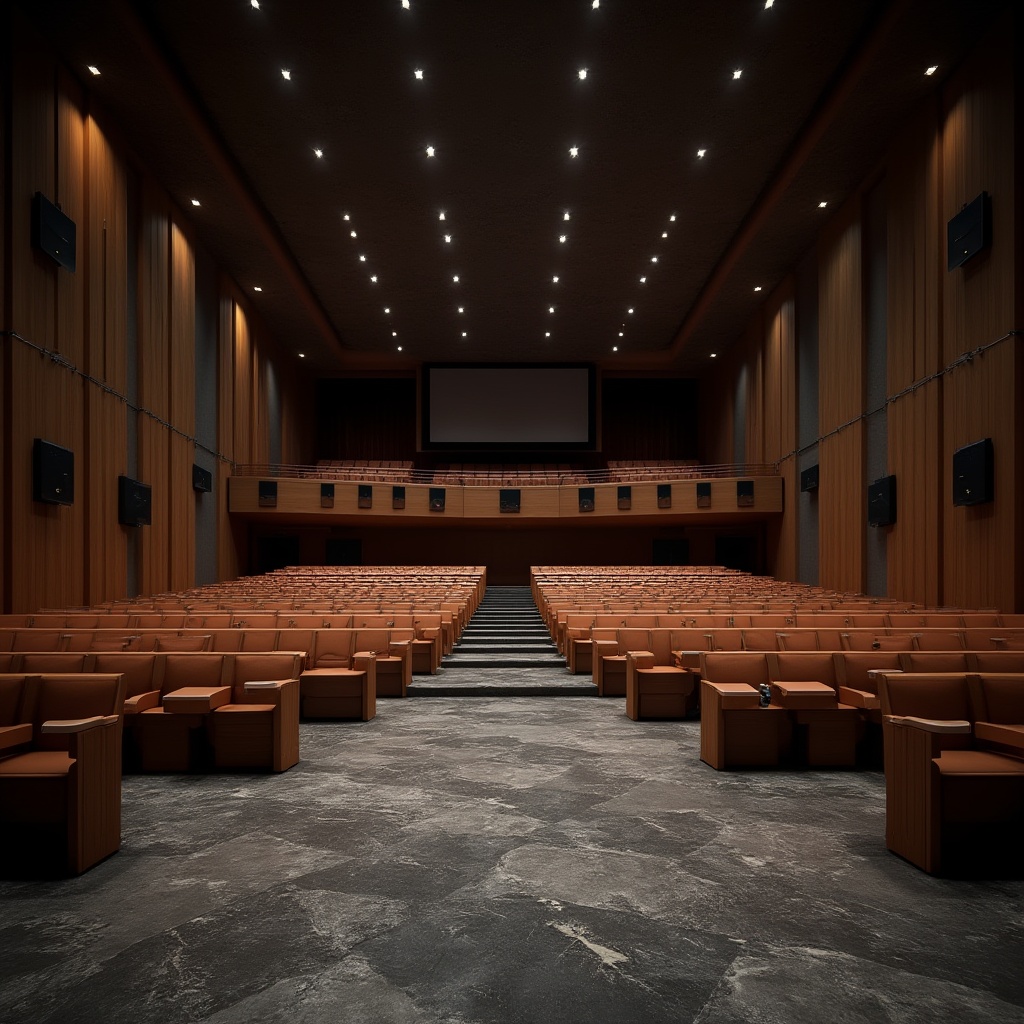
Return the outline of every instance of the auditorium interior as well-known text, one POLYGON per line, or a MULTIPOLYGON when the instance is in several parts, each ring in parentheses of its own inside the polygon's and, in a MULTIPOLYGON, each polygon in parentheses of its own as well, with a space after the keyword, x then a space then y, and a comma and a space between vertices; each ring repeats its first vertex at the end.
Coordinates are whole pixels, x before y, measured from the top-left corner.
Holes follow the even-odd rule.
POLYGON ((15 0, 2 6, 0 219, 0 1021, 473 1024, 561 1020, 788 1024, 1024 1020, 1024 866, 1024 202, 1024 10, 1009 0, 374 0, 288 4, 275 0, 15 0))

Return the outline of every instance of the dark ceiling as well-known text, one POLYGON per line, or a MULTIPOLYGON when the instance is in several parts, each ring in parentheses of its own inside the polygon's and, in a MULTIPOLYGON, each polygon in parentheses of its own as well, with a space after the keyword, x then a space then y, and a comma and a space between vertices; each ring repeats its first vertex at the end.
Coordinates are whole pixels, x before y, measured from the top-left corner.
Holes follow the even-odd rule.
POLYGON ((898 127, 947 75, 1004 3, 968 0, 759 0, 407 0, 258 0, 97 0, 24 0, 25 12, 44 30, 194 225, 204 245, 247 293, 269 327, 321 377, 360 367, 401 367, 413 361, 586 361, 695 375, 732 342, 767 293, 811 246, 824 221, 870 172, 898 127))

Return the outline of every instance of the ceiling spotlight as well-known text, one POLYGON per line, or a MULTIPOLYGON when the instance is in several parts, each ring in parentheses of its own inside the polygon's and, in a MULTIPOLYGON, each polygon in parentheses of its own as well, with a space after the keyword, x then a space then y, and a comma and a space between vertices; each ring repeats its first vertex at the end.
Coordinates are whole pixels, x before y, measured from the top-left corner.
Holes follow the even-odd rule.
POLYGON ((352 230, 350 233, 350 237, 352 238, 356 238, 358 236, 357 235, 356 231, 352 230))
POLYGON ((397 351, 399 352, 403 351, 403 347, 400 345, 398 346, 397 347, 397 351))
POLYGON ((201 204, 199 200, 195 198, 191 198, 191 205, 194 207, 200 207, 201 204))
POLYGON ((640 283, 642 284, 646 283, 647 278, 645 277, 647 276, 641 276, 639 279, 640 283))
POLYGON ((739 80, 742 75, 742 69, 735 69, 733 72, 733 80, 739 80))
POLYGON ((453 275, 452 279, 454 283, 459 283, 460 277, 459 279, 459 275, 453 275))
POLYGON ((344 213, 346 214, 343 214, 343 220, 347 222, 350 221, 350 216, 348 213, 344 213))
POLYGON ((253 288, 254 292, 261 293, 263 290, 261 286, 254 286, 253 288))
POLYGON ((450 244, 452 240, 452 235, 448 234, 444 236, 444 242, 450 244))
POLYGON ((446 216, 445 211, 443 211, 443 210, 439 212, 439 219, 440 221, 444 221, 446 220, 446 216))
POLYGON ((765 0, 764 9, 766 10, 771 9, 774 3, 774 0, 765 0))
POLYGON ((663 232, 661 237, 664 239, 669 237, 667 232, 663 232))
POLYGON ((676 214, 672 214, 671 216, 670 214, 669 221, 671 222, 675 222, 677 218, 676 214))
POLYGON ((395 331, 392 332, 392 337, 397 337, 397 332, 395 331))
POLYGON ((99 76, 101 73, 97 66, 92 65, 88 65, 87 70, 94 76, 99 76))
POLYGON ((717 353, 713 352, 711 353, 710 354, 710 358, 714 359, 717 358, 717 353))
POLYGON ((423 80, 424 76, 424 71, 421 69, 414 69, 414 77, 419 80, 423 80))
POLYGON ((459 308, 458 306, 458 313, 460 314, 464 314, 464 307, 460 306, 459 308))
POLYGON ((408 10, 411 8, 410 0, 401 0, 401 5, 403 9, 408 10))
POLYGON ((281 69, 282 76, 285 80, 290 81, 291 79, 291 71, 287 69, 281 69))
POLYGON ((631 315, 634 313, 634 308, 630 307, 627 311, 628 314, 631 315))
POLYGON ((569 211, 565 211, 563 215, 563 219, 564 221, 568 221, 572 218, 570 218, 570 213, 569 211))
POLYGON ((378 276, 376 275, 371 275, 370 279, 371 283, 377 284, 378 280, 378 276))
POLYGON ((559 242, 563 244, 567 242, 567 237, 566 235, 562 235, 560 236, 559 237, 559 242))
POLYGON ((762 291, 762 286, 759 285, 754 287, 754 289, 753 289, 755 293, 758 293, 762 291))
POLYGON ((435 154, 435 150, 433 146, 426 146, 426 154, 428 158, 432 158, 435 154))
POLYGON ((323 157, 323 153, 322 149, 314 147, 313 152, 317 158, 320 159, 323 157))
POLYGON ((653 263, 657 263, 660 257, 656 256, 652 256, 651 258, 651 262, 653 263))
POLYGON ((297 352, 298 358, 305 358, 305 353, 301 352, 299 352, 298 354, 297 352))
POLYGON ((358 258, 360 262, 366 262, 366 258, 365 254, 360 254, 358 258))
POLYGON ((697 154, 698 158, 702 158, 704 157, 706 153, 706 149, 702 148, 697 150, 697 154))
POLYGON ((612 346, 612 350, 613 354, 618 352, 618 347, 619 346, 616 345, 612 346))
POLYGON ((464 338, 468 337, 467 336, 467 332, 463 331, 461 336, 464 338))
POLYGON ((579 150, 577 146, 571 146, 569 151, 571 158, 577 158, 579 150))
POLYGON ((822 209, 826 208, 828 204, 827 201, 821 201, 818 205, 819 208, 822 209))
POLYGON ((250 0, 250 5, 253 9, 258 10, 260 9, 260 5, 259 0, 250 0))
POLYGON ((620 338, 624 336, 624 332, 620 332, 622 331, 618 332, 618 335, 620 338))
POLYGON ((384 313, 388 315, 390 315, 391 309, 390 311, 390 307, 385 307, 384 309, 384 313))
MULTIPOLYGON (((927 68, 925 72, 926 76, 932 76, 938 69, 938 65, 934 65, 927 68)), ((91 67, 90 70, 94 70, 91 67)))
POLYGON ((544 335, 546 338, 550 338, 551 334, 551 332, 549 331, 544 333, 546 334, 544 335))
POLYGON ((548 311, 550 313, 548 314, 552 314, 556 311, 554 306, 550 306, 548 311))
POLYGON ((598 9, 600 5, 600 0, 592 0, 592 9, 598 9))
POLYGON ((585 68, 580 68, 578 71, 578 78, 581 80, 585 80, 588 74, 588 70, 585 68))
POLYGON ((555 274, 552 278, 552 283, 558 284, 559 280, 559 276, 555 274))

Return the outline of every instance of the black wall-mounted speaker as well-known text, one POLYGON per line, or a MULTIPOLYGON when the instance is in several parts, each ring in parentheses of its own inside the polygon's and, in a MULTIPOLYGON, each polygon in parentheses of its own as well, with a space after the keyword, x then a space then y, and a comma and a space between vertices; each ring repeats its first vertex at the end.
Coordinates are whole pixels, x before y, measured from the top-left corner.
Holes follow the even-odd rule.
POLYGON ((595 505, 595 491, 593 487, 580 487, 578 490, 578 506, 579 512, 590 512, 594 511, 595 505))
POLYGON ((36 437, 33 443, 33 500, 49 504, 64 505, 72 505, 74 501, 74 452, 36 437))
POLYGON ((358 484, 357 507, 363 509, 367 509, 372 508, 372 494, 373 490, 372 485, 366 484, 358 484))
POLYGON ((672 502, 672 484, 657 484, 657 507, 660 509, 666 509, 671 508, 672 502))
POLYGON ((321 483, 320 488, 320 504, 321 508, 333 508, 335 499, 335 487, 334 483, 321 483))
POLYGON ((807 492, 818 489, 819 483, 819 465, 815 464, 802 471, 800 477, 800 488, 801 492, 807 492))
POLYGON ((631 510, 631 485, 624 485, 617 488, 617 506, 619 510, 631 510))
POLYGON ((710 482, 698 482, 696 486, 696 502, 698 508, 707 508, 711 506, 711 486, 710 482))
POLYGON ((985 503, 993 500, 994 455, 992 442, 989 437, 958 449, 953 455, 953 506, 967 506, 985 503))
POLYGON ((962 265, 989 245, 991 233, 991 220, 990 203, 988 193, 983 191, 947 223, 947 268, 951 271, 962 265))
POLYGON ((277 507, 278 486, 277 481, 268 481, 260 480, 258 483, 258 507, 277 507))
POLYGON ((737 502, 737 507, 752 507, 754 504, 754 480, 738 480, 736 484, 737 502))
POLYGON ((868 486, 868 525, 874 527, 883 527, 895 524, 897 517, 897 500, 896 477, 892 475, 881 478, 868 486))
POLYGON ((211 472, 193 463, 192 472, 192 486, 195 491, 199 492, 208 493, 212 491, 213 487, 213 478, 211 472))
POLYGON ((151 486, 122 475, 118 477, 118 520, 121 525, 139 527, 151 524, 151 486))
POLYGON ((519 513, 521 505, 521 489, 500 489, 499 494, 499 511, 502 513, 519 513))
POLYGON ((445 488, 429 488, 429 510, 432 512, 442 512, 445 510, 446 496, 446 492, 445 488))
POLYGON ((395 510, 401 510, 405 508, 406 496, 405 487, 396 485, 392 487, 392 508, 395 510))
POLYGON ((76 268, 76 225, 42 194, 37 191, 33 197, 32 218, 32 244, 62 267, 73 273, 76 268))

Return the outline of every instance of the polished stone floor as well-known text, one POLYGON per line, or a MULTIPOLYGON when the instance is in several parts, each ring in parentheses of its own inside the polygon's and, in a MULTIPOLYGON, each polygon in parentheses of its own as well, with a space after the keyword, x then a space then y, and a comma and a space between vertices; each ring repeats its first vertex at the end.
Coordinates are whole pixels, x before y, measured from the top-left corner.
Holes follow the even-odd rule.
POLYGON ((884 850, 884 781, 878 773, 717 773, 698 762, 698 723, 634 723, 625 718, 622 700, 541 697, 380 700, 378 717, 371 723, 304 723, 301 764, 281 776, 126 777, 122 852, 78 879, 51 882, 0 881, 0 1020, 6 1024, 115 1024, 144 1022, 440 1024, 586 1022, 813 1024, 867 1022, 1024 1022, 1024 883, 934 880, 884 850))

